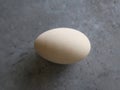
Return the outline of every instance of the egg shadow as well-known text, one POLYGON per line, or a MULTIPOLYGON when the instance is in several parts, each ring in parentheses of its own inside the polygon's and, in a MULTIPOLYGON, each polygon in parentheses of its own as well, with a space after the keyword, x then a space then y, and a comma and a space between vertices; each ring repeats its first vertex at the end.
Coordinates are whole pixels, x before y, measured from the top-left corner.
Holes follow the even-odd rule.
POLYGON ((59 81, 64 75, 65 74, 67 69, 69 69, 71 65, 62 65, 49 62, 38 55, 33 51, 28 51, 24 53, 23 52, 20 56, 20 58, 14 65, 13 63, 12 75, 14 82, 17 86, 18 87, 22 89, 23 90, 29 90, 27 89, 31 90, 31 88, 34 88, 36 90, 35 88, 39 88, 41 90, 47 90, 47 86, 51 87, 55 87, 56 86, 55 82, 59 81), (52 86, 51 85, 52 83, 52 86))

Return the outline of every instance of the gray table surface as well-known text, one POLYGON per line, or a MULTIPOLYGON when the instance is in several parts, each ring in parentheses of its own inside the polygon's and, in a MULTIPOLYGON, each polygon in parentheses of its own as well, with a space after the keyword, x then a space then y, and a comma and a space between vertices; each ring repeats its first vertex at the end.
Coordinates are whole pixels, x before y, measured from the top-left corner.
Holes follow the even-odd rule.
POLYGON ((120 90, 120 0, 0 0, 0 90, 120 90), (86 34, 89 38, 91 42, 92 47, 91 52, 88 57, 84 60, 75 64, 69 65, 59 65, 48 62, 37 55, 36 55, 33 47, 33 43, 36 37, 41 33, 50 29, 58 27, 67 27, 76 29, 81 31, 86 34))

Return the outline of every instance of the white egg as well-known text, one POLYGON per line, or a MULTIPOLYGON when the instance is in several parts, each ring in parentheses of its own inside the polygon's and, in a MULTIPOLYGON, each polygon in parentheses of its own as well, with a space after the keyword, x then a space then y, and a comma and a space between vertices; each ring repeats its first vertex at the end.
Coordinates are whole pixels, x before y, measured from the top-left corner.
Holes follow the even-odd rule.
POLYGON ((39 35, 35 41, 34 45, 35 49, 40 56, 48 60, 49 61, 60 64, 70 64, 74 63, 83 59, 89 54, 91 47, 89 39, 81 32, 77 30, 69 28, 55 28, 57 29, 52 29, 45 32, 39 35))

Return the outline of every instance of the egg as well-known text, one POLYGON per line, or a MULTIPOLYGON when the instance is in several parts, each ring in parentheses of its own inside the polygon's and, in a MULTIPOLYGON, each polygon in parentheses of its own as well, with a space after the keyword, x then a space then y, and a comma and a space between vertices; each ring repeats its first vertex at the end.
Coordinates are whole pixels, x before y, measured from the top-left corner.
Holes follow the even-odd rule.
POLYGON ((65 64, 71 64, 79 61, 83 59, 89 54, 91 47, 90 42, 86 35, 79 31, 71 28, 54 28, 56 29, 52 29, 45 32, 39 35, 36 39, 34 43, 34 47, 37 53, 42 57, 49 61, 54 62, 52 63, 65 64))

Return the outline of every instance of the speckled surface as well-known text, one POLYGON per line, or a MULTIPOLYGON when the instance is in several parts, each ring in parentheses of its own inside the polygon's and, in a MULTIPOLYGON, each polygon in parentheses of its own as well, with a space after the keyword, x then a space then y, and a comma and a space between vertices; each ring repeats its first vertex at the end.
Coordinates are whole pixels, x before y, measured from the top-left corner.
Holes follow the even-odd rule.
POLYGON ((0 90, 120 90, 120 0, 0 0, 0 90), (92 48, 91 52, 88 57, 84 60, 78 63, 70 65, 59 65, 48 62, 37 55, 36 55, 33 47, 33 43, 36 37, 41 33, 49 29, 55 28, 58 27, 69 27, 77 29, 81 31, 86 34, 89 38, 91 42, 92 48))

